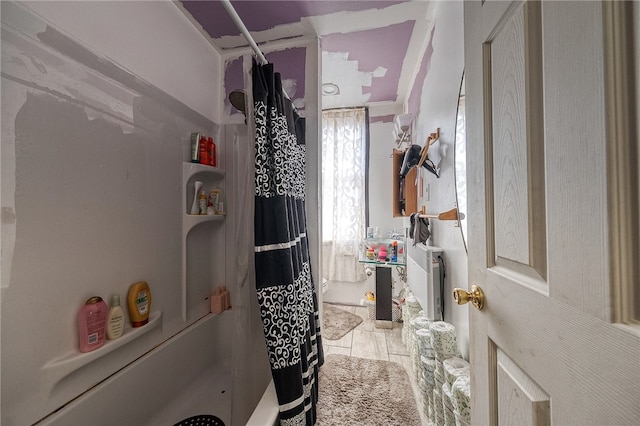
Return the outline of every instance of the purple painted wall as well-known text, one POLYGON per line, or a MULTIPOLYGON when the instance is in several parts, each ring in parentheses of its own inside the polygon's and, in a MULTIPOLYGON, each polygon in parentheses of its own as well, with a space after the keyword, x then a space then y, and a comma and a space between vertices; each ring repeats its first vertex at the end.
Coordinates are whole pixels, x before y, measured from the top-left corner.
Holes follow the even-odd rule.
POLYGON ((265 56, 269 62, 274 64, 274 71, 280 73, 282 80, 289 79, 294 80, 296 84, 296 89, 294 93, 289 93, 292 100, 299 98, 304 98, 305 91, 306 51, 306 47, 297 47, 284 50, 266 53, 265 56))
POLYGON ((435 24, 430 35, 429 43, 425 51, 420 68, 412 87, 408 102, 408 112, 417 117, 420 111, 420 104, 424 82, 431 66, 431 59, 434 51, 433 46, 433 41, 435 30, 435 24))
MULTIPOLYGON (((279 51, 271 52, 264 55, 269 62, 274 64, 275 71, 280 73, 282 80, 293 80, 295 87, 294 91, 289 90, 288 93, 292 100, 299 99, 303 99, 305 94, 306 47, 296 47, 279 51)), ((228 96, 230 92, 236 89, 244 89, 243 64, 242 56, 225 61, 225 68, 224 77, 225 97, 224 102, 225 106, 225 110, 230 107, 228 96)), ((240 113, 235 108, 231 107, 230 114, 240 113)), ((286 89, 287 84, 283 84, 286 89)), ((305 109, 302 106, 300 110, 305 109)))
MULTIPOLYGON (((359 11, 369 9, 380 9, 403 2, 408 0, 392 1, 320 1, 316 0, 306 1, 273 1, 232 1, 233 6, 249 31, 263 31, 279 25, 299 22, 302 17, 324 15, 344 11, 359 11)), ((219 1, 195 1, 181 1, 185 8, 200 22, 207 33, 214 39, 229 35, 233 36, 241 34, 219 1)))
POLYGON ((392 115, 387 115, 372 117, 371 116, 369 120, 370 124, 377 123, 389 123, 394 121, 395 115, 391 114, 392 115))
POLYGON ((358 70, 365 72, 373 72, 379 65, 387 70, 385 76, 372 78, 371 87, 363 85, 362 94, 371 93, 369 102, 386 101, 397 101, 398 84, 404 59, 415 22, 414 20, 377 29, 350 33, 346 37, 342 34, 332 34, 322 37, 321 44, 323 51, 336 52, 347 52, 349 60, 359 61, 358 70))

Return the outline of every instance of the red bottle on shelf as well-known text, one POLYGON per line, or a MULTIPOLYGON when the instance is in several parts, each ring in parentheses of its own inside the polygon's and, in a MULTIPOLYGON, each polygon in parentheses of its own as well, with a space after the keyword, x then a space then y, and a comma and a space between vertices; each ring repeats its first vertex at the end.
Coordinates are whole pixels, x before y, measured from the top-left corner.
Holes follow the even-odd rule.
POLYGON ((202 136, 200 140, 199 151, 199 161, 202 165, 203 164, 209 165, 209 151, 208 140, 206 137, 202 136))
POLYGON ((209 153, 209 162, 208 164, 215 167, 217 165, 216 150, 216 145, 213 140, 212 137, 209 137, 207 143, 208 143, 209 153))

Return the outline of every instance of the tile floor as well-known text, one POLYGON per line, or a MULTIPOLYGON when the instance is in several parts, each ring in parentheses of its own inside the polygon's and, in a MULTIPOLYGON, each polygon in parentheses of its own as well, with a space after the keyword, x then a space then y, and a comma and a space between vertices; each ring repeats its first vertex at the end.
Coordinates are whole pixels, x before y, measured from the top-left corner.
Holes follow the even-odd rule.
POLYGON ((403 366, 410 378, 417 406, 423 425, 428 425, 428 418, 423 412, 422 408, 423 404, 421 395, 412 370, 408 351, 402 341, 402 323, 393 322, 393 329, 386 329, 376 328, 373 320, 368 319, 368 308, 363 306, 334 305, 338 307, 363 317, 363 322, 339 340, 331 340, 323 339, 323 346, 325 355, 332 354, 340 354, 349 356, 395 362, 403 366))

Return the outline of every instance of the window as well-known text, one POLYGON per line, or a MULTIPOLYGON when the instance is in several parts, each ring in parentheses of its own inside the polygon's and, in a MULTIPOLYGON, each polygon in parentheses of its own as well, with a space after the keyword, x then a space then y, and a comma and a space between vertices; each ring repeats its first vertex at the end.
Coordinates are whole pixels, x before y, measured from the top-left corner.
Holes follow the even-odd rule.
POLYGON ((322 182, 323 194, 322 198, 323 252, 323 277, 330 280, 351 282, 364 281, 366 277, 363 265, 359 263, 359 246, 365 234, 367 223, 368 123, 368 114, 365 108, 323 110, 322 173, 322 182))

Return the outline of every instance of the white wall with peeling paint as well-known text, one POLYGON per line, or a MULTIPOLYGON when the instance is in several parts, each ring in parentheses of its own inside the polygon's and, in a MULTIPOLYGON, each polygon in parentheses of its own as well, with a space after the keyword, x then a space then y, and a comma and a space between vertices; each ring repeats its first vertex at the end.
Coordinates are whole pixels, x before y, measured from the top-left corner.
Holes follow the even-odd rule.
MULTIPOLYGON (((414 122, 414 142, 423 146, 429 134, 440 128, 440 146, 438 150, 441 158, 439 178, 423 169, 422 178, 424 188, 430 187, 428 199, 426 192, 418 201, 418 208, 425 206, 428 213, 439 213, 454 208, 456 201, 454 162, 454 144, 456 132, 456 115, 459 90, 464 68, 463 7, 462 2, 446 2, 438 5, 434 12, 433 21, 435 28, 432 41, 433 51, 431 58, 431 65, 424 81, 417 81, 413 84, 422 85, 422 93, 420 101, 420 111, 414 122)), ((432 245, 444 248, 446 266, 445 295, 445 320, 455 325, 457 330, 458 344, 463 354, 467 357, 468 335, 468 305, 460 306, 456 305, 451 295, 454 287, 467 288, 467 256, 460 229, 454 221, 431 220, 432 245)))
POLYGON ((99 51, 112 61, 123 66, 134 74, 146 80, 210 119, 219 122, 219 100, 213 96, 221 88, 220 56, 210 43, 203 37, 179 8, 170 1, 120 1, 116 2, 56 1, 26 1, 24 5, 43 18, 92 49, 99 51), (209 92, 212 96, 201 96, 209 92))

